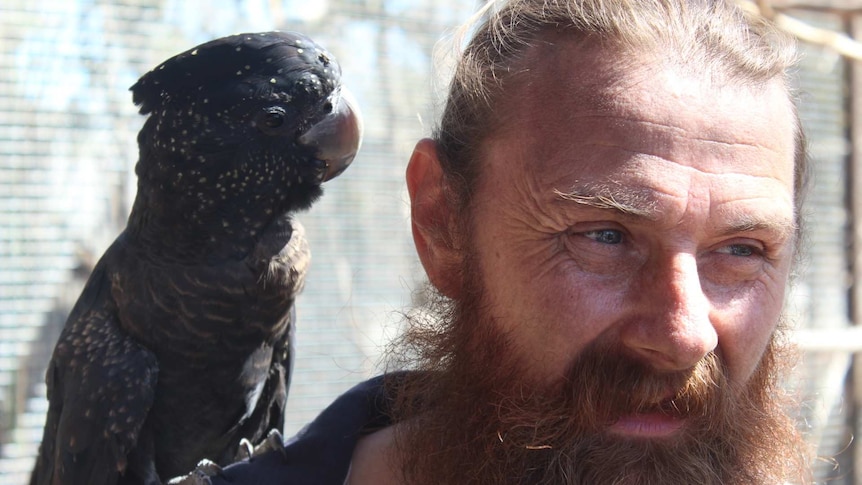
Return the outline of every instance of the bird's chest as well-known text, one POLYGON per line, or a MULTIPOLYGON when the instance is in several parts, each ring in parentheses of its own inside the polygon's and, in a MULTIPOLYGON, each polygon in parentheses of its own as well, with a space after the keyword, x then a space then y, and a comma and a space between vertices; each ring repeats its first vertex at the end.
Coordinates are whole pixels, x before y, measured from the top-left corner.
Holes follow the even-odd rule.
POLYGON ((214 358, 197 361, 176 356, 163 355, 159 357, 160 370, 156 399, 173 414, 186 416, 177 420, 188 423, 198 421, 200 416, 207 416, 208 420, 219 422, 218 416, 233 421, 240 419, 256 406, 265 383, 270 375, 272 367, 281 363, 281 357, 278 346, 262 343, 256 349, 243 355, 236 355, 219 359, 214 358))
MULTIPOLYGON (((158 354, 178 356, 199 361, 247 356, 265 342, 276 342, 285 334, 290 323, 290 311, 295 299, 295 293, 287 280, 264 280, 261 271, 252 271, 246 264, 238 263, 234 265, 190 267, 142 271, 132 276, 122 273, 115 276, 111 289, 120 314, 120 323, 124 330, 158 354)), ((291 272, 277 263, 280 272, 291 272)))
POLYGON ((222 359, 184 360, 176 355, 159 355, 160 372, 149 424, 159 448, 161 460, 166 462, 177 461, 176 469, 192 466, 202 456, 221 461, 225 458, 225 453, 234 453, 241 437, 257 440, 259 436, 248 435, 248 430, 260 428, 260 409, 268 407, 274 396, 267 395, 270 377, 278 374, 275 369, 281 365, 279 347, 263 343, 246 355, 224 355, 222 359), (180 463, 188 457, 190 463, 180 463))

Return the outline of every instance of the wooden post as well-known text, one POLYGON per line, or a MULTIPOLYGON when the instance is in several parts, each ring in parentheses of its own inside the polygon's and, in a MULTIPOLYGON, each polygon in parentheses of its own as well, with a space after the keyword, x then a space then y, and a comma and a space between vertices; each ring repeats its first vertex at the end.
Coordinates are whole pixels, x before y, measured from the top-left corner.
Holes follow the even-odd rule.
MULTIPOLYGON (((851 152, 848 159, 847 172, 849 241, 850 245, 848 258, 852 277, 848 294, 851 323, 857 327, 862 326, 862 61, 849 61, 849 109, 848 118, 851 152)), ((859 413, 862 408, 862 363, 859 359, 860 354, 855 353, 852 362, 852 395, 855 418, 853 422, 853 435, 857 437, 862 436, 862 418, 859 413)), ((862 447, 857 440, 853 445, 853 483, 862 483, 862 447)), ((855 13, 849 19, 849 33, 855 39, 862 39, 862 15, 855 13)))

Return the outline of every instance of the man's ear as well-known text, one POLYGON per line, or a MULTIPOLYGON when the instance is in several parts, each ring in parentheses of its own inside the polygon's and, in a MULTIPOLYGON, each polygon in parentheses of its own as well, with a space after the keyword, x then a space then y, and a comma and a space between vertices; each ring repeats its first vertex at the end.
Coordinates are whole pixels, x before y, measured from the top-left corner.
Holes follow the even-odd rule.
POLYGON ((407 168, 406 179, 411 205, 411 219, 414 242, 421 262, 432 284, 444 295, 451 298, 458 298, 461 288, 461 265, 462 255, 457 243, 459 235, 454 233, 458 226, 454 218, 455 214, 448 198, 443 174, 438 155, 436 141, 424 139, 417 142, 407 168))

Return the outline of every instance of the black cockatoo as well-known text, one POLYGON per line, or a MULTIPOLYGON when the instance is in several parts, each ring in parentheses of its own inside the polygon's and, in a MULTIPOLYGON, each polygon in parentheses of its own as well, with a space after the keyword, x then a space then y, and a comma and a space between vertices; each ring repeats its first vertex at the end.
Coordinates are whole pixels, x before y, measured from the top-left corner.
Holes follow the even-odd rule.
POLYGON ((320 184, 340 174, 353 159, 360 145, 361 125, 357 111, 341 82, 340 68, 331 54, 306 37, 295 33, 270 32, 234 35, 209 42, 167 60, 132 85, 133 100, 148 117, 139 135, 138 190, 127 226, 100 259, 69 317, 53 353, 46 378, 50 403, 42 444, 30 484, 158 484, 192 469, 205 457, 223 464, 231 461, 242 438, 258 443, 271 428, 281 429, 293 354, 294 301, 303 284, 310 257, 303 230, 291 214, 307 208, 322 194, 320 184))

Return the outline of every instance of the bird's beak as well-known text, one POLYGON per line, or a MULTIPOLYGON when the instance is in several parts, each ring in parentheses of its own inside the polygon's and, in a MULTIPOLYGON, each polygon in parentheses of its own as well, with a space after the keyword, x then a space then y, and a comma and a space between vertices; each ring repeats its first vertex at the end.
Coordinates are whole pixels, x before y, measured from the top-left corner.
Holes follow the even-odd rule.
POLYGON ((321 182, 329 180, 337 176, 345 170, 353 160, 361 146, 363 127, 358 105, 350 92, 345 87, 332 93, 329 100, 333 107, 331 113, 300 136, 298 140, 301 144, 317 148, 316 158, 324 162, 326 166, 321 182))

